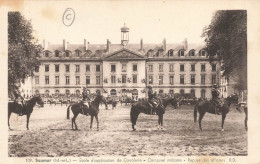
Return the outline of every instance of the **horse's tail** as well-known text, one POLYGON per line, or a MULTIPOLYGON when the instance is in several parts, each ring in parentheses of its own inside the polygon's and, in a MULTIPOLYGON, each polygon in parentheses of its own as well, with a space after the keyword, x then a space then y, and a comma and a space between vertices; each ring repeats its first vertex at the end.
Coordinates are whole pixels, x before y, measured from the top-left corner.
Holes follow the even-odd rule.
POLYGON ((67 119, 71 118, 70 117, 70 109, 71 105, 70 104, 67 108, 67 119))
POLYGON ((197 115, 198 105, 197 103, 194 107, 194 122, 198 121, 197 120, 197 115))

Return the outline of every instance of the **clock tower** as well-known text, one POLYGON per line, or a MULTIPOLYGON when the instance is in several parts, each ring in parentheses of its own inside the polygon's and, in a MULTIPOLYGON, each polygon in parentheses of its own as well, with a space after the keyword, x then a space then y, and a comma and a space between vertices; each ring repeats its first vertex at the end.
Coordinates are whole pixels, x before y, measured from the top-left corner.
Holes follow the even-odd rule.
POLYGON ((125 46, 124 47, 128 44, 129 40, 129 29, 124 23, 124 25, 121 29, 121 45, 125 46))

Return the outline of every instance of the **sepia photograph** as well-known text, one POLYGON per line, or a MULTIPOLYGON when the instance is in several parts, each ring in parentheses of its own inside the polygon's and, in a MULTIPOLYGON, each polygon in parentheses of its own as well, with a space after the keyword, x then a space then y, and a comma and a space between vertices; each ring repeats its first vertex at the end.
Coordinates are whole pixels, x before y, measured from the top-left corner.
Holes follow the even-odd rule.
MULTIPOLYGON (((6 72, 7 86, 2 86, 7 93, 1 96, 1 104, 5 104, 6 118, 1 124, 6 127, 7 142, 6 159, 20 159, 23 163, 36 163, 41 162, 88 163, 248 163, 250 128, 257 127, 248 123, 248 105, 253 110, 248 100, 249 92, 248 39, 248 24, 250 12, 248 6, 233 8, 225 8, 211 5, 210 1, 200 1, 196 3, 189 1, 133 1, 75 1, 23 1, 15 5, 7 2, 0 5, 10 8, 5 10, 7 52, 6 57, 6 72)), ((249 161, 257 164, 258 159, 249 161)))

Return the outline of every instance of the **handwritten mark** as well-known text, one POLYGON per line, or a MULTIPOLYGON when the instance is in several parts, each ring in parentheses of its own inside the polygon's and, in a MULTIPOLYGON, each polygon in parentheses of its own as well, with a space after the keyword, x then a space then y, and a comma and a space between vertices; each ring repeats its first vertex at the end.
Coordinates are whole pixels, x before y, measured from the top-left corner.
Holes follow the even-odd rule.
POLYGON ((75 19, 75 13, 73 9, 72 8, 68 8, 64 11, 63 18, 63 24, 66 26, 71 26, 73 23, 75 19))

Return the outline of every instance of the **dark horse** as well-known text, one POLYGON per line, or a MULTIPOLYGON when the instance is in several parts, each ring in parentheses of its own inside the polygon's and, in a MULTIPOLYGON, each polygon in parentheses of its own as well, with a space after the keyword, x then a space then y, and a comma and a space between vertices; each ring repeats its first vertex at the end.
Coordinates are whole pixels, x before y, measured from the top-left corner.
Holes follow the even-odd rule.
MULTIPOLYGON (((37 96, 35 97, 34 97, 29 100, 24 102, 24 106, 22 107, 20 106, 22 109, 22 113, 23 115, 27 115, 27 126, 26 124, 27 130, 29 130, 29 122, 30 116, 33 111, 33 109, 36 104, 36 103, 40 105, 42 108, 44 105, 44 103, 42 99, 40 98, 42 97, 37 96)), ((13 113, 19 114, 19 109, 18 111, 17 107, 20 107, 16 105, 18 104, 14 104, 17 102, 9 102, 8 105, 8 125, 10 130, 11 130, 9 122, 9 120, 12 112, 13 113)))
POLYGON ((89 109, 86 109, 82 110, 82 102, 73 104, 74 105, 69 105, 67 109, 67 119, 71 118, 70 117, 70 106, 72 111, 74 115, 74 117, 72 119, 72 129, 74 129, 73 126, 74 123, 75 125, 75 130, 78 130, 77 126, 75 121, 79 113, 86 115, 87 112, 90 116, 91 114, 91 120, 90 129, 92 130, 93 117, 94 119, 94 116, 97 122, 97 130, 99 130, 99 122, 98 120, 99 106, 101 102, 105 103, 107 109, 107 104, 106 100, 103 96, 99 95, 98 95, 91 104, 90 103, 89 109))
MULTIPOLYGON (((202 100, 197 103, 194 108, 194 122, 198 121, 197 120, 197 110, 199 113, 199 127, 202 131, 201 122, 206 112, 213 114, 216 114, 215 106, 212 104, 211 100, 202 100)), ((221 128, 222 126, 222 131, 224 131, 224 123, 227 113, 228 115, 230 105, 235 102, 233 101, 235 100, 232 96, 225 99, 224 98, 224 103, 221 109, 222 113, 222 123, 221 128)))
MULTIPOLYGON (((136 122, 140 113, 142 113, 146 114, 151 115, 151 111, 150 106, 146 100, 141 100, 137 102, 132 104, 131 110, 130 113, 130 117, 132 125, 132 126, 133 131, 137 130, 135 128, 136 122)), ((161 125, 161 129, 163 129, 163 115, 165 112, 166 108, 170 103, 172 106, 176 106, 177 102, 177 100, 173 98, 166 98, 168 99, 164 99, 160 101, 159 100, 159 104, 156 109, 156 113, 158 116, 158 129, 159 129, 161 125)))
POLYGON ((113 100, 112 103, 112 110, 116 108, 117 104, 117 101, 113 100))

